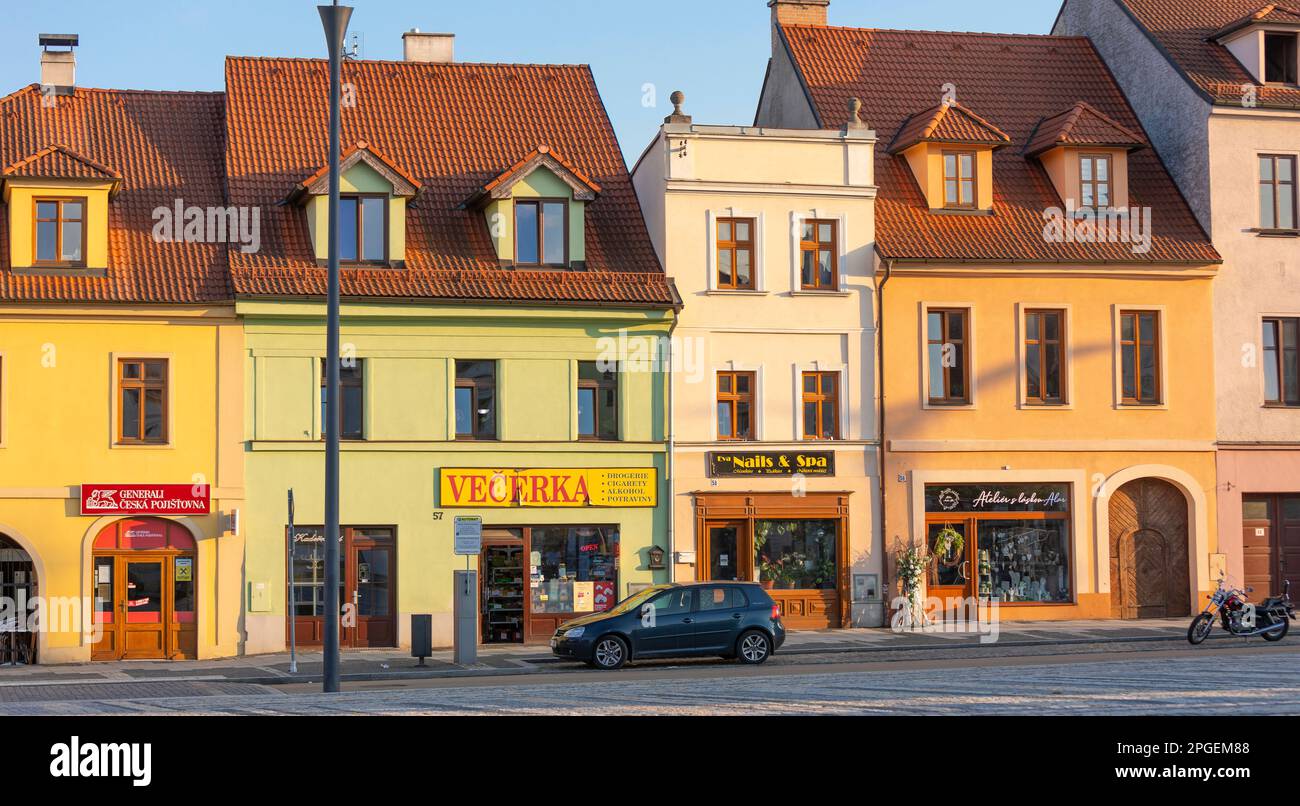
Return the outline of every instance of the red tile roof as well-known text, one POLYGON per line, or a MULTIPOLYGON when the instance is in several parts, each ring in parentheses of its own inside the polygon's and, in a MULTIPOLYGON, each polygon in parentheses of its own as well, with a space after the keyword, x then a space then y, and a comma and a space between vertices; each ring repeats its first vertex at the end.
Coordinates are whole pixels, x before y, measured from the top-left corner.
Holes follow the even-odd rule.
POLYGON ((922 142, 1002 146, 1010 143, 1010 137, 993 124, 956 102, 945 102, 910 117, 899 130, 889 150, 890 153, 900 153, 922 142))
POLYGON ((122 179, 122 175, 114 169, 79 153, 65 146, 56 144, 46 147, 4 167, 0 172, 4 178, 66 178, 100 180, 118 182, 122 179))
POLYGON ((187 205, 220 206, 224 204, 222 156, 223 96, 219 93, 148 92, 78 88, 70 95, 45 98, 35 84, 0 99, 0 162, 11 175, 66 176, 85 179, 121 178, 121 190, 109 205, 109 259, 106 277, 17 275, 9 264, 8 215, 0 216, 0 301, 47 301, 141 303, 207 303, 231 299, 232 293, 226 266, 225 244, 155 242, 153 211, 161 206, 172 210, 179 198, 187 205))
POLYGON ((1274 23, 1290 25, 1300 25, 1300 11, 1276 4, 1269 4, 1259 8, 1252 12, 1231 22, 1211 35, 1212 39, 1217 39, 1241 29, 1257 23, 1274 23))
POLYGON ((524 178, 537 166, 543 165, 556 174, 579 194, 588 200, 593 200, 595 196, 601 192, 601 187, 547 145, 539 145, 529 153, 483 187, 478 195, 491 195, 499 188, 505 188, 524 178))
POLYGON ((1260 107, 1300 108, 1300 89, 1259 85, 1248 71, 1226 48, 1215 41, 1215 34, 1261 13, 1271 22, 1300 23, 1296 8, 1274 4, 1264 7, 1259 0, 1115 0, 1165 53, 1178 70, 1214 104, 1242 106, 1244 85, 1255 86, 1255 103, 1260 107))
POLYGON ((1067 111, 1043 120, 1031 138, 1026 150, 1027 155, 1036 156, 1059 146, 1083 146, 1125 148, 1135 150, 1146 145, 1144 137, 1118 123, 1087 103, 1079 102, 1067 111))
POLYGON ((1084 38, 898 31, 812 26, 783 26, 782 33, 809 94, 821 126, 834 129, 845 125, 850 97, 862 99, 863 117, 877 132, 881 143, 890 143, 914 111, 950 83, 956 86, 958 100, 996 124, 1018 146, 993 152, 994 200, 993 215, 950 215, 931 213, 904 157, 877 152, 876 244, 882 256, 896 259, 1011 262, 1120 263, 1177 262, 1203 264, 1219 261, 1218 255, 1152 148, 1130 156, 1130 195, 1133 206, 1153 208, 1152 249, 1136 255, 1128 243, 1059 243, 1044 238, 1044 212, 1063 204, 1043 166, 1021 153, 1041 121, 1084 101, 1133 133, 1143 129, 1090 42, 1084 38))
MULTIPOLYGON (((343 80, 355 86, 356 106, 343 110, 343 142, 369 141, 423 185, 408 209, 406 268, 343 271, 342 292, 347 297, 502 299, 589 303, 677 304, 679 300, 652 247, 625 164, 589 68, 582 66, 446 64, 350 60, 343 65, 343 80), (586 218, 586 272, 501 270, 482 212, 462 207, 465 201, 543 143, 571 158, 573 169, 601 188, 600 198, 589 205, 586 218)), ((227 61, 227 166, 231 204, 262 206, 262 249, 256 253, 230 252, 232 278, 238 295, 323 295, 326 272, 317 266, 302 210, 275 204, 326 160, 327 63, 321 60, 231 57, 227 61)))

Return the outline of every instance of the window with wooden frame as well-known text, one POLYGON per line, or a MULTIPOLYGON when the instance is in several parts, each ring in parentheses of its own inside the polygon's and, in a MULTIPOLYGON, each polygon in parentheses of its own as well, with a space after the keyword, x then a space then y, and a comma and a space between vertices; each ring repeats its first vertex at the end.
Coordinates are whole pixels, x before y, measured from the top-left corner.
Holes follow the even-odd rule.
POLYGON ((1266 32, 1265 37, 1264 70, 1266 83, 1274 84, 1297 85, 1300 68, 1298 53, 1300 41, 1300 34, 1285 32, 1266 32))
POLYGON ((381 194, 356 194, 340 196, 339 205, 340 226, 339 231, 339 258, 342 263, 354 265, 380 265, 388 263, 388 196, 381 194))
POLYGON ((86 243, 86 233, 85 218, 88 201, 83 197, 71 198, 38 198, 33 200, 33 248, 33 265, 44 266, 81 267, 85 265, 86 243))
POLYGON ((577 393, 578 435, 581 440, 618 440, 618 373, 616 369, 602 368, 599 362, 585 362, 579 362, 579 375, 577 393))
POLYGON ((1027 310, 1025 314, 1025 332, 1024 345, 1025 399, 1027 403, 1045 405, 1060 405, 1065 403, 1065 312, 1060 310, 1027 310))
POLYGON ((929 404, 937 406, 968 405, 970 401, 969 309, 929 309, 926 314, 927 362, 927 383, 929 404))
POLYGON ((169 365, 168 359, 147 359, 123 358, 117 361, 118 408, 116 440, 118 444, 165 444, 168 440, 168 401, 169 365))
POLYGON ((838 290, 838 222, 833 220, 810 219, 802 222, 800 250, 801 258, 801 290, 838 290))
POLYGON ((754 440, 754 410, 756 383, 756 373, 751 371, 719 371, 717 375, 717 434, 719 440, 754 440))
POLYGON ((751 290, 755 289, 754 272, 754 243, 755 221, 751 218, 719 218, 716 227, 717 288, 731 290, 751 290))
POLYGON ((515 264, 523 266, 567 267, 568 263, 568 204, 567 200, 540 199, 536 200, 515 200, 515 264))
POLYGON ((496 362, 491 360, 456 360, 455 365, 455 430, 457 440, 493 440, 497 439, 495 414, 496 406, 496 362))
POLYGON ((1122 402, 1131 405, 1152 405, 1162 403, 1160 343, 1160 314, 1155 311, 1123 311, 1120 315, 1121 382, 1122 402))
POLYGON ((1292 407, 1300 406, 1300 318, 1292 317, 1265 318, 1263 325, 1263 360, 1265 376, 1265 405, 1292 407))
MULTIPOLYGON (((340 359, 340 417, 341 421, 340 440, 364 440, 364 359, 350 359, 340 359)), ((329 423, 326 415, 328 390, 326 360, 321 359, 321 434, 323 439, 327 436, 329 423)))
POLYGON ((973 209, 977 206, 977 196, 976 171, 977 157, 974 152, 964 151, 945 151, 942 155, 944 178, 944 203, 946 208, 973 209))
POLYGON ((1085 208, 1109 208, 1112 203, 1112 158, 1108 155, 1085 155, 1080 155, 1081 205, 1085 208))
POLYGON ((1260 230, 1297 230, 1297 158, 1293 155, 1261 155, 1259 159, 1260 165, 1259 195, 1260 201, 1260 230))
POLYGON ((840 438, 839 417, 839 401, 840 373, 831 371, 807 371, 802 373, 803 440, 835 440, 840 438))

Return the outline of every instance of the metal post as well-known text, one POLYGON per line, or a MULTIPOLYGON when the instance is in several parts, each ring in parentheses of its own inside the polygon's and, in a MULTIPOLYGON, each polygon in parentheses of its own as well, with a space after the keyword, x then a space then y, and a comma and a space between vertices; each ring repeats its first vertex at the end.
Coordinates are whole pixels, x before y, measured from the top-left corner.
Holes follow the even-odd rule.
POLYGON ((341 415, 340 404, 340 316, 339 233, 340 145, 341 135, 340 106, 342 54, 352 7, 340 6, 336 0, 331 6, 318 6, 328 46, 330 87, 329 112, 328 287, 327 310, 326 407, 324 427, 326 431, 325 474, 325 586, 323 691, 328 693, 340 691, 339 662, 339 622, 340 616, 339 581, 339 467, 341 415))
POLYGON ((286 610, 288 614, 290 649, 290 674, 297 674, 296 651, 296 611, 295 586, 293 572, 293 551, 296 536, 295 524, 294 494, 291 487, 287 494, 288 516, 288 545, 286 553, 287 603, 286 610))

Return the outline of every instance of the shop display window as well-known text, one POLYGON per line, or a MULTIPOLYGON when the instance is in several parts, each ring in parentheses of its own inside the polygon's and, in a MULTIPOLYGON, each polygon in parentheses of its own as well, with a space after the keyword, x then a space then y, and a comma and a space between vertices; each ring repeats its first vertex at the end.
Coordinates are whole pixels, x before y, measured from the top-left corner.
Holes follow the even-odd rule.
POLYGON ((838 520, 757 520, 754 527, 754 544, 760 582, 766 587, 779 590, 834 590, 837 586, 838 571, 837 564, 838 520))
POLYGON ((618 527, 536 527, 531 529, 530 552, 530 595, 531 612, 536 614, 577 612, 604 611, 615 604, 618 569, 619 533, 618 527), (585 601, 587 595, 592 598, 589 607, 585 601))
POLYGON ((1057 520, 981 520, 978 525, 979 597, 1002 602, 1066 603, 1072 602, 1069 557, 1069 521, 1057 520))

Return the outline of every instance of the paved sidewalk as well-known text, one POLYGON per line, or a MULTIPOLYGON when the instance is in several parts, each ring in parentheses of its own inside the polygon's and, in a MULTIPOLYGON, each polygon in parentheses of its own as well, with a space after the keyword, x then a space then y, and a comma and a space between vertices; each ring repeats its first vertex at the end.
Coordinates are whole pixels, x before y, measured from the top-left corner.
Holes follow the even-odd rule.
MULTIPOLYGON (((1141 621, 1089 621, 1002 623, 996 636, 942 631, 936 628, 898 633, 885 629, 857 629, 792 632, 777 655, 811 655, 835 653, 905 653, 982 647, 986 649, 1142 642, 1185 642, 1188 618, 1141 621)), ((319 651, 299 651, 297 674, 290 674, 288 653, 199 661, 126 661, 48 666, 0 666, 0 688, 37 686, 156 682, 271 684, 313 681, 322 675, 322 657, 319 651)), ((440 677, 476 677, 528 674, 573 668, 573 664, 553 657, 545 645, 480 647, 476 665, 455 665, 451 650, 436 650, 422 668, 404 651, 390 649, 344 651, 340 671, 343 679, 354 681, 440 677)), ((1228 635, 1217 631, 1211 639, 1229 639, 1228 635)))

